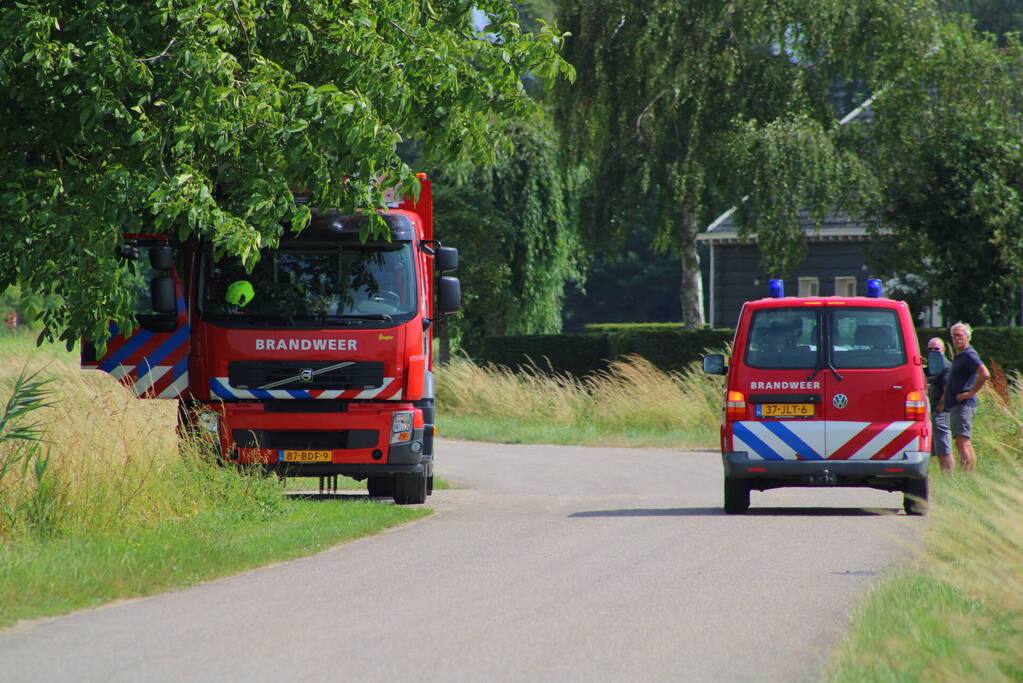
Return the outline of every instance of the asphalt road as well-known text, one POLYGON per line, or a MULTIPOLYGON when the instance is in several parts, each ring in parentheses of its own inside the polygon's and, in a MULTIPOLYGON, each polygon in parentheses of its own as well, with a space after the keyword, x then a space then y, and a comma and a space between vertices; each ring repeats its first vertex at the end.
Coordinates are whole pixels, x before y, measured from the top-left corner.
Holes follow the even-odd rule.
POLYGON ((438 473, 463 489, 435 492, 429 503, 438 513, 425 520, 305 558, 171 593, 0 630, 0 681, 622 681, 794 681, 819 679, 856 603, 881 571, 910 553, 924 520, 901 514, 901 495, 862 489, 786 489, 754 494, 748 516, 725 516, 721 510, 721 466, 717 453, 439 442, 438 473))

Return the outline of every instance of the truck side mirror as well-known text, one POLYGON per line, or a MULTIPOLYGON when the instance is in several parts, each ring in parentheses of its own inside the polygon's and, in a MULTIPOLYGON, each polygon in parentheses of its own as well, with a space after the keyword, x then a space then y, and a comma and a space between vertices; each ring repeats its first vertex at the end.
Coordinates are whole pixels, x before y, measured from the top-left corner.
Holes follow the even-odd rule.
POLYGON ((458 268, 459 261, 457 248, 449 247, 440 247, 437 251, 435 265, 438 271, 443 272, 452 271, 458 268))
POLYGON ((173 266, 173 250, 168 246, 154 246, 149 249, 149 256, 150 264, 153 269, 161 271, 169 271, 173 266))
POLYGON ((940 351, 934 350, 929 350, 927 356, 926 375, 931 376, 942 374, 944 370, 944 356, 940 351))
POLYGON ((702 362, 704 373, 715 375, 725 375, 727 371, 723 354, 710 354, 703 357, 702 362))
POLYGON ((169 276, 159 276, 152 279, 150 285, 151 302, 153 311, 158 314, 175 314, 177 310, 175 297, 173 279, 169 276))
POLYGON ((438 313, 443 316, 454 312, 460 309, 461 302, 460 285, 459 279, 445 276, 440 278, 438 289, 438 313))

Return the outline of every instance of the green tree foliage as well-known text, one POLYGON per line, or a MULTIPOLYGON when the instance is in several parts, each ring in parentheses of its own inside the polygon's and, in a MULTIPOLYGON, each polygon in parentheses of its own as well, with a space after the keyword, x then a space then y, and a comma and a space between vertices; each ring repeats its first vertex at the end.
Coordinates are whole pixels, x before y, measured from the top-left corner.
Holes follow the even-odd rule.
POLYGON ((872 126, 864 134, 864 153, 879 181, 883 203, 880 210, 883 225, 894 232, 893 248, 881 262, 886 271, 904 282, 907 295, 944 302, 945 318, 968 320, 976 324, 1004 324, 1019 314, 1020 287, 1023 282, 1023 103, 1023 50, 1017 40, 1000 49, 990 38, 975 34, 966 23, 946 26, 932 55, 907 67, 900 78, 879 96, 872 126))
POLYGON ((830 131, 836 121, 827 101, 828 88, 837 76, 873 77, 925 52, 931 42, 933 4, 916 0, 790 0, 699 0, 646 2, 566 0, 560 21, 572 34, 564 53, 579 77, 559 101, 559 121, 574 158, 590 169, 592 182, 582 201, 582 225, 591 246, 612 246, 652 211, 657 245, 681 256, 683 321, 690 327, 703 325, 701 280, 695 241, 701 209, 712 200, 738 204, 747 197, 738 217, 742 230, 761 240, 766 269, 780 273, 799 258, 803 239, 792 231, 799 210, 810 205, 819 213, 857 198, 856 186, 869 193, 869 183, 855 158, 836 149, 830 131))
POLYGON ((1023 31, 1023 5, 1017 0, 939 0, 939 6, 948 14, 964 14, 973 17, 976 29, 983 32, 989 32, 1000 37, 1000 42, 1004 45, 1006 40, 1005 33, 1023 31))
POLYGON ((532 117, 536 105, 526 96, 520 77, 527 71, 548 82, 571 69, 556 55, 562 39, 544 26, 537 35, 521 31, 513 4, 507 0, 317 0, 270 2, 251 0, 159 0, 139 3, 126 0, 23 0, 0 7, 0 290, 16 282, 27 292, 59 297, 60 305, 37 313, 49 336, 102 338, 108 318, 130 326, 132 265, 115 257, 122 230, 171 233, 180 239, 198 237, 252 264, 260 248, 278 240, 284 223, 298 230, 308 221, 308 208, 293 201, 291 188, 311 191, 314 205, 356 210, 383 205, 375 179, 386 174, 389 184, 415 189, 414 175, 394 152, 402 138, 417 138, 428 158, 493 160, 502 146, 495 121, 532 117), (471 9, 485 10, 498 40, 486 40, 473 32, 471 9))
POLYGON ((506 125, 505 135, 515 143, 512 150, 501 154, 494 166, 477 167, 462 177, 450 172, 436 174, 435 203, 439 234, 445 242, 461 247, 459 275, 464 290, 463 313, 453 321, 455 334, 465 348, 476 349, 486 335, 552 333, 561 331, 561 310, 566 282, 580 281, 581 250, 574 223, 565 204, 572 180, 565 176, 558 158, 556 138, 549 125, 541 119, 533 122, 517 122, 506 125))

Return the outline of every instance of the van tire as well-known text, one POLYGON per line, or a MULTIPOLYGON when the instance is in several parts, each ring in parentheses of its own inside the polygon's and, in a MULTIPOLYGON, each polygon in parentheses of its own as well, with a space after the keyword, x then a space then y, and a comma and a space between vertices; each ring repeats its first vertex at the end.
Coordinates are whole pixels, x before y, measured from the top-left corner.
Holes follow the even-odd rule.
POLYGON ((914 479, 906 480, 903 490, 904 494, 904 509, 907 515, 922 515, 926 514, 928 505, 928 480, 926 477, 921 479, 914 479))
POLYGON ((742 514, 748 511, 750 503, 750 489, 747 481, 726 477, 724 479, 724 509, 727 514, 742 514))

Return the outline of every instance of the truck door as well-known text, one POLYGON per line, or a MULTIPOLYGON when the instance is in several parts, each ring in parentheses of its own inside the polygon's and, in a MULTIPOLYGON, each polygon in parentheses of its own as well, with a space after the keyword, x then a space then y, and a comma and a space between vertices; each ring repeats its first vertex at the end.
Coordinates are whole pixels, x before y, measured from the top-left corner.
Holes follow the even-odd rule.
POLYGON ((828 370, 827 389, 821 411, 826 420, 828 458, 833 459, 890 459, 905 450, 919 450, 920 422, 907 415, 912 403, 926 400, 911 374, 921 371, 907 362, 907 351, 896 309, 880 307, 840 307, 829 307, 830 354, 834 371, 828 370))
POLYGON ((136 317, 140 326, 132 332, 122 332, 115 323, 111 325, 104 356, 98 357, 95 343, 87 341, 82 343, 81 366, 109 372, 137 396, 145 398, 176 399, 188 389, 188 371, 190 336, 183 286, 179 279, 171 250, 164 239, 153 237, 129 237, 123 248, 125 255, 138 261, 138 276, 136 284, 136 317))

